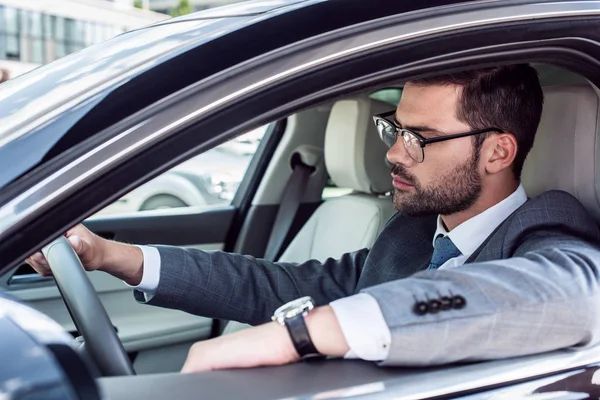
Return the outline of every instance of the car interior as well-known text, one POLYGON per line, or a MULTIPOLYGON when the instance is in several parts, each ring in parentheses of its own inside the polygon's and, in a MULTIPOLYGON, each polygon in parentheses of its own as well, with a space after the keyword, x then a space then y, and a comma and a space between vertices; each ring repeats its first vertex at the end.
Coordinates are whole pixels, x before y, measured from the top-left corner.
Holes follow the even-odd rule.
MULTIPOLYGON (((96 233, 111 239, 140 244, 173 244, 211 250, 233 251, 260 257, 264 255, 272 226, 292 169, 292 160, 298 157, 313 169, 301 199, 301 205, 286 237, 285 249, 277 260, 300 263, 309 259, 322 260, 371 246, 388 219, 395 213, 391 198, 392 189, 389 166, 385 162, 386 147, 379 141, 371 116, 394 109, 402 90, 402 82, 299 111, 270 125, 239 189, 241 193, 247 180, 251 179, 253 167, 261 161, 268 164, 248 209, 242 210, 245 218, 238 220, 234 211, 236 202, 219 208, 185 207, 120 214, 91 216, 83 223, 96 233), (278 137, 277 146, 268 159, 263 158, 269 135, 278 137), (325 196, 332 181, 335 188, 346 189, 346 195, 325 196)), ((596 163, 598 151, 600 90, 581 76, 547 64, 536 64, 544 90, 545 99, 542 119, 533 148, 526 161, 522 182, 530 198, 550 189, 565 190, 578 198, 600 222, 600 174, 596 163)), ((99 272, 88 272, 89 276, 120 337, 138 375, 179 371, 193 342, 246 328, 234 321, 218 321, 173 310, 137 304, 130 288, 120 280, 99 272)), ((75 327, 58 291, 51 280, 36 276, 25 264, 0 277, 0 287, 47 315, 77 337, 75 327)))

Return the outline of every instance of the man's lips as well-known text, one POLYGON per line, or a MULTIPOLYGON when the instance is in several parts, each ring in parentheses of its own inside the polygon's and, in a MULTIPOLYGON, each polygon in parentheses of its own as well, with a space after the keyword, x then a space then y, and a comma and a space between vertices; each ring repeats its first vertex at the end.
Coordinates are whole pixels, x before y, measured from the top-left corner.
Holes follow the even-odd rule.
POLYGON ((396 189, 400 189, 400 190, 404 189, 408 189, 413 187, 413 185, 408 182, 397 175, 393 174, 392 175, 393 181, 393 185, 396 189))

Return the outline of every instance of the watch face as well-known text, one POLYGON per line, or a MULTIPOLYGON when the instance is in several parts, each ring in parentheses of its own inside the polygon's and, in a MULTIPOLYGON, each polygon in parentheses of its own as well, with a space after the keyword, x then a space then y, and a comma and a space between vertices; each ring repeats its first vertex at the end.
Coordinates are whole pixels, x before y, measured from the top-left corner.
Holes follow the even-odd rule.
POLYGON ((310 296, 307 296, 297 299, 285 304, 279 308, 274 312, 274 318, 279 319, 291 318, 299 314, 310 311, 314 308, 314 304, 313 300, 310 296))

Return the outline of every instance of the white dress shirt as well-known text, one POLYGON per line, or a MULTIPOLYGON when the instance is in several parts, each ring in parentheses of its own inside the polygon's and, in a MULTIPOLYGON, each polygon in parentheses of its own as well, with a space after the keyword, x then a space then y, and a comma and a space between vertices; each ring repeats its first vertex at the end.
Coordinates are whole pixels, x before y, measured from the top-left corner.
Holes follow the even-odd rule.
MULTIPOLYGON (((386 323, 378 303, 370 294, 360 293, 330 303, 339 323, 350 349, 344 358, 357 358, 374 361, 379 361, 387 358, 391 341, 391 333, 386 323)), ((432 240, 432 245, 438 235, 449 236, 452 241, 462 254, 445 262, 439 269, 446 268, 454 268, 463 264, 468 258, 503 221, 522 205, 526 202, 527 198, 524 188, 520 184, 516 191, 497 204, 461 224, 449 232, 444 227, 439 215, 437 221, 437 228, 432 240)), ((139 285, 132 287, 144 293, 147 299, 154 295, 159 284, 161 263, 160 254, 156 248, 147 246, 139 246, 143 253, 143 263, 144 267, 142 279, 139 285)))

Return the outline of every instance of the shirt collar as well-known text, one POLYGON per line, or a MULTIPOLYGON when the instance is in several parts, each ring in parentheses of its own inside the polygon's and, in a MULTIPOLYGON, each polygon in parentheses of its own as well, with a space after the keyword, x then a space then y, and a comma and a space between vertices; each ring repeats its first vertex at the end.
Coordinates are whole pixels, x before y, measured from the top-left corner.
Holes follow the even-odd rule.
POLYGON ((438 235, 449 236, 454 245, 460 250, 463 255, 470 256, 500 224, 527 201, 527 196, 522 185, 520 183, 518 188, 509 196, 500 202, 464 222, 449 232, 444 227, 441 217, 438 214, 437 223, 437 228, 432 243, 434 243, 438 235))

